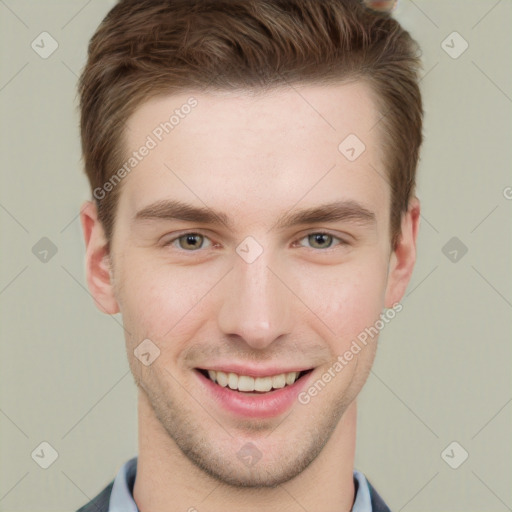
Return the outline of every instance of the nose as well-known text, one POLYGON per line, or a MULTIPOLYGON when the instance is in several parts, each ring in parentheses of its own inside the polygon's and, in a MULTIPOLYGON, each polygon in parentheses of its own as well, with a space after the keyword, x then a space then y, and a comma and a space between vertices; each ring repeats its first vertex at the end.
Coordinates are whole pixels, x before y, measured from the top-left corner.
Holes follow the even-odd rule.
POLYGON ((291 310, 293 306, 291 293, 283 283, 285 276, 281 276, 276 263, 271 261, 270 255, 265 251, 251 264, 234 254, 234 267, 224 284, 221 307, 218 316, 218 325, 222 333, 227 337, 235 337, 240 338, 252 348, 261 350, 266 348, 279 338, 290 333, 292 326, 291 310))

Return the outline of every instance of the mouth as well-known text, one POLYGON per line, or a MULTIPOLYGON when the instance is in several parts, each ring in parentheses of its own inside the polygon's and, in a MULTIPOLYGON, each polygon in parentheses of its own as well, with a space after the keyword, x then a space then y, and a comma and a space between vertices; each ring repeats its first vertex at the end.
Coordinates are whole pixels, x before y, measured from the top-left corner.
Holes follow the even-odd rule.
POLYGON ((219 405, 226 412, 238 418, 255 419, 271 419, 284 414, 297 403, 297 397, 304 388, 308 386, 314 375, 314 368, 303 370, 298 368, 294 371, 270 375, 266 375, 261 369, 251 371, 259 376, 242 375, 229 371, 221 371, 208 368, 196 368, 194 372, 197 377, 201 391, 206 401, 211 401, 213 409, 217 410, 219 405))
POLYGON ((295 387, 295 384, 313 371, 313 368, 301 371, 296 371, 261 377, 254 377, 245 375, 241 375, 231 372, 227 372, 196 368, 196 371, 218 386, 245 395, 254 395, 271 394, 284 388, 295 387))

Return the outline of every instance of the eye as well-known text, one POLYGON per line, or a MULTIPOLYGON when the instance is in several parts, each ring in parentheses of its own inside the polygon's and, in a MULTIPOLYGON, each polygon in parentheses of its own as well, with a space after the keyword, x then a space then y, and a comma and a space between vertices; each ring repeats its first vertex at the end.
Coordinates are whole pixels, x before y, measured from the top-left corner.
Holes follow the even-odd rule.
POLYGON ((186 251, 191 252, 195 251, 199 249, 204 248, 204 244, 206 240, 210 240, 207 237, 199 233, 186 233, 165 242, 164 247, 173 246, 179 249, 182 249, 186 251))
MULTIPOLYGON (((212 246, 212 244, 208 237, 200 233, 194 232, 189 232, 180 235, 169 240, 162 245, 166 248, 171 246, 187 252, 194 252, 212 246)), ((331 234, 323 232, 314 232, 316 233, 311 233, 300 239, 298 243, 304 247, 308 246, 301 242, 306 240, 310 247, 314 249, 329 249, 337 245, 348 245, 347 242, 331 234), (338 240, 338 244, 334 243, 338 240)))
MULTIPOLYGON (((300 240, 307 240, 310 245, 313 249, 328 249, 332 247, 334 240, 338 240, 341 243, 337 245, 347 245, 347 242, 335 236, 328 233, 320 232, 310 233, 300 240)), ((302 243, 300 245, 304 246, 302 243)))

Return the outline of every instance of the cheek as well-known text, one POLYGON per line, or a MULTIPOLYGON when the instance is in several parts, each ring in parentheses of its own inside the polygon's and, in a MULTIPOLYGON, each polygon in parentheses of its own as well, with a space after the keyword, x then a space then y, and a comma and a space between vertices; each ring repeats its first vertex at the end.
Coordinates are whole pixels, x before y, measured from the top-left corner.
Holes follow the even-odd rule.
POLYGON ((317 325, 325 339, 332 339, 336 354, 340 353, 363 331, 374 324, 384 308, 385 280, 385 273, 378 271, 379 265, 375 261, 373 266, 365 265, 351 265, 326 268, 314 273, 302 273, 300 278, 301 282, 301 297, 318 319, 317 325))
POLYGON ((197 315, 205 296, 215 283, 214 276, 207 277, 203 275, 185 268, 153 264, 148 265, 141 262, 134 261, 125 267, 125 271, 121 278, 123 282, 122 298, 123 308, 123 319, 127 328, 135 339, 148 338, 156 342, 170 338, 181 339, 179 335, 189 328, 190 319, 197 315))

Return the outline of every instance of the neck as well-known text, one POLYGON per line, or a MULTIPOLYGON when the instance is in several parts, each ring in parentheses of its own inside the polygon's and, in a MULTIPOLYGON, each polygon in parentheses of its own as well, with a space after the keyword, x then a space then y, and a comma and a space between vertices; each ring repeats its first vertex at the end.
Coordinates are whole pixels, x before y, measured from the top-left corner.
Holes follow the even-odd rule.
POLYGON ((171 512, 180 511, 201 512, 205 510, 212 512, 255 512, 263 509, 269 512, 302 512, 306 510, 329 510, 350 511, 354 500, 353 468, 355 451, 357 410, 355 399, 346 410, 329 440, 315 460, 298 476, 275 488, 234 488, 211 477, 196 466, 184 455, 159 422, 145 394, 139 390, 138 409, 139 431, 139 449, 136 478, 133 491, 135 502, 141 512, 171 512))

